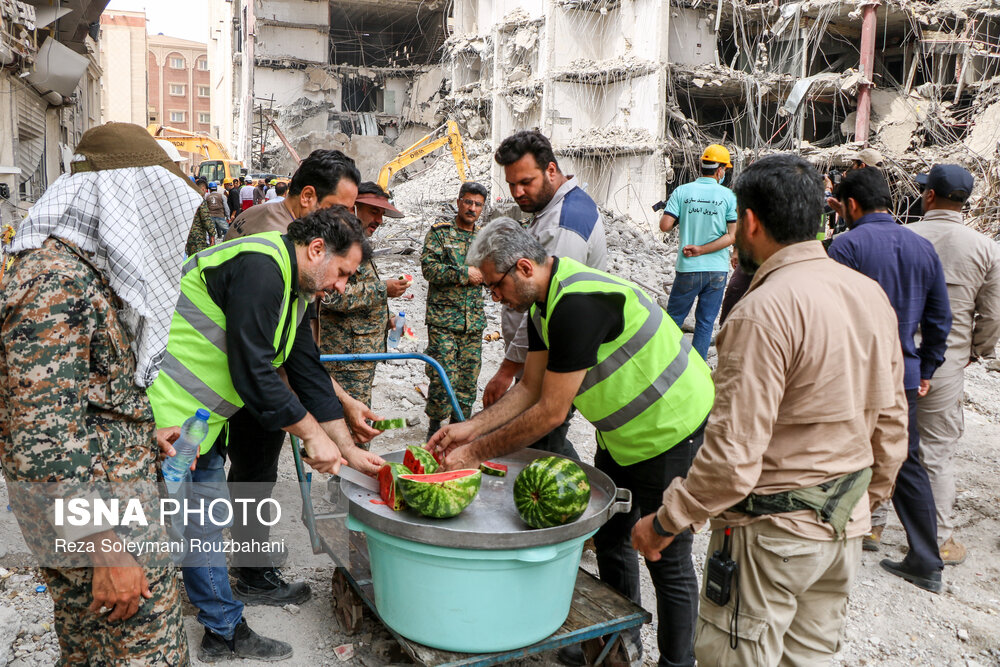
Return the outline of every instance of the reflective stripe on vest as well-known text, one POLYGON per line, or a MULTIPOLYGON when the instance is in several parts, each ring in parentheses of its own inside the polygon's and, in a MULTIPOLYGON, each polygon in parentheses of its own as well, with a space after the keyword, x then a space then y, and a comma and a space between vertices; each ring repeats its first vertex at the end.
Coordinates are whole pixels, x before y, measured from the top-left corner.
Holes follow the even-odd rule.
POLYGON ((669 449, 696 430, 705 419, 714 401, 714 388, 708 367, 660 306, 634 284, 567 258, 560 258, 557 269, 551 279, 544 319, 537 305, 531 307, 532 322, 546 344, 550 345, 547 323, 559 301, 568 294, 592 294, 617 295, 623 298, 624 329, 615 340, 600 344, 595 365, 588 369, 573 404, 598 429, 598 441, 620 465, 628 465, 651 458, 669 449))
POLYGON ((225 424, 244 404, 233 384, 228 365, 225 315, 208 293, 203 271, 216 268, 241 255, 252 252, 267 255, 276 262, 282 277, 284 294, 278 323, 272 342, 274 352, 273 367, 280 367, 291 352, 295 339, 295 331, 305 312, 303 298, 293 296, 297 278, 292 273, 291 257, 280 232, 266 232, 217 245, 190 258, 182 268, 181 289, 171 324, 166 353, 157 378, 147 392, 158 428, 180 425, 202 407, 210 411, 208 435, 201 445, 201 454, 209 450, 225 424))

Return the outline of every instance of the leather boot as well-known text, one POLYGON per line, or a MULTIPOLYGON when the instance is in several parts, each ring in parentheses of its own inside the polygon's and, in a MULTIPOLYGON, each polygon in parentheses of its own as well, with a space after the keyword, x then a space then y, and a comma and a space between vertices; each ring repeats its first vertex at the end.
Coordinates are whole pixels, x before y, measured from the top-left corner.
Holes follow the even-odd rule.
POLYGON ((260 605, 283 606, 289 604, 302 604, 311 597, 311 590, 308 584, 304 582, 287 583, 277 568, 257 568, 245 567, 231 569, 236 579, 236 583, 233 589, 234 596, 248 605, 260 605))
POLYGON ((293 657, 293 650, 291 645, 281 641, 268 638, 259 635, 249 628, 245 620, 241 620, 234 632, 233 638, 228 640, 206 628, 198 653, 198 660, 209 663, 233 659, 250 659, 264 661, 279 661, 293 657))

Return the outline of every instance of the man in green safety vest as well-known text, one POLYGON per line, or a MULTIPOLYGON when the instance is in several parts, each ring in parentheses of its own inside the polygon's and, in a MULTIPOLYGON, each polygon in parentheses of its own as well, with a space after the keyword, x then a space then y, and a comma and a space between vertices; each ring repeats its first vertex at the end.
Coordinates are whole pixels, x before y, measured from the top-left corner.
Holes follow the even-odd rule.
MULTIPOLYGON (((444 466, 448 470, 478 467, 480 462, 526 447, 563 422, 572 404, 595 427, 598 445, 594 466, 608 474, 617 486, 632 490, 633 504, 631 513, 615 515, 594 537, 601 578, 635 602, 640 602, 638 561, 629 543, 631 529, 640 517, 659 508, 663 492, 674 477, 684 476, 703 437, 703 426, 714 401, 714 388, 708 367, 664 310, 636 285, 568 258, 549 257, 540 243, 510 218, 499 218, 483 228, 466 256, 467 263, 479 268, 494 300, 529 315, 529 349, 522 381, 497 402, 468 421, 445 426, 428 442, 428 449, 445 455, 444 466)), ((693 665, 693 638, 699 591, 691 558, 692 534, 678 535, 657 562, 646 561, 656 591, 660 663, 693 665)), ((585 664, 579 646, 561 650, 558 657, 566 664, 585 664)), ((629 636, 635 652, 641 651, 637 630, 629 636)))
MULTIPOLYGON (((190 502, 228 497, 224 465, 228 439, 223 429, 228 419, 245 407, 267 428, 279 428, 302 439, 306 462, 318 471, 337 473, 342 463, 374 475, 382 459, 355 446, 329 378, 321 362, 305 312, 306 304, 329 290, 342 292, 348 279, 371 252, 359 222, 345 207, 339 205, 315 211, 289 224, 286 235, 274 230, 220 244, 187 260, 182 269, 180 294, 171 324, 168 343, 158 376, 148 391, 162 449, 171 456, 180 425, 200 407, 209 410, 209 434, 202 443, 188 494, 190 502), (287 385, 278 377, 278 367, 283 367, 289 380, 287 385)), ((232 597, 224 554, 211 548, 189 553, 182 568, 189 599, 200 611, 198 619, 206 628, 198 656, 204 662, 236 657, 278 661, 292 656, 289 644, 261 637, 248 628, 242 614, 243 603, 232 597)), ((199 521, 186 516, 185 537, 192 542, 221 545, 225 520, 199 521)), ((306 583, 292 584, 289 594, 309 597, 306 583)))

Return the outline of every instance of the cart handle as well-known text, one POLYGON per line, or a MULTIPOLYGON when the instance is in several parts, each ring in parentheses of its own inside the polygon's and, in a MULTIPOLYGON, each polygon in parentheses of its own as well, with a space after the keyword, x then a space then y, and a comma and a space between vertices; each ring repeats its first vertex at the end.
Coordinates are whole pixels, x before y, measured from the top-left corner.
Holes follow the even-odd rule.
MULTIPOLYGON (((451 403, 453 415, 457 415, 459 421, 464 421, 464 416, 443 366, 430 356, 418 353, 364 353, 355 354, 321 355, 319 361, 337 363, 363 361, 381 361, 399 359, 413 359, 425 362, 437 372, 451 403)), ((295 436, 290 436, 291 446, 302 499, 302 519, 308 530, 313 553, 322 553, 322 547, 315 525, 315 516, 311 500, 311 474, 304 470, 299 439, 295 436)))

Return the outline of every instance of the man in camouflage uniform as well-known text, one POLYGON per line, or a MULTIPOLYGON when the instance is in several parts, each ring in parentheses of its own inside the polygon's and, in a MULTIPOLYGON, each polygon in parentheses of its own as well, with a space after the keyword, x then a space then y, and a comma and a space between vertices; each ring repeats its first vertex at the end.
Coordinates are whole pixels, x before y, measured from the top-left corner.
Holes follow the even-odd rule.
POLYGON ((194 220, 185 247, 185 251, 188 256, 193 255, 213 245, 216 239, 216 226, 211 217, 207 202, 203 201, 195 213, 194 220))
POLYGON ((173 259, 179 276, 181 246, 198 199, 182 174, 142 127, 112 122, 83 134, 71 172, 57 180, 27 215, 12 247, 15 258, 0 295, 0 454, 12 505, 27 543, 39 561, 54 602, 55 626, 62 654, 60 664, 128 665, 189 665, 175 570, 165 552, 139 557, 103 546, 108 542, 168 540, 165 530, 154 520, 130 535, 93 525, 59 525, 51 517, 54 498, 112 494, 122 500, 137 496, 148 509, 155 501, 158 451, 153 416, 144 389, 152 377, 147 332, 169 315, 173 287, 162 288, 157 271, 144 265, 146 252, 173 259), (136 191, 162 191, 162 202, 147 220, 134 215, 126 204, 136 191), (124 306, 136 310, 135 285, 146 295, 147 314, 125 325, 124 306), (58 553, 57 538, 95 551, 79 558, 58 553))
MULTIPOLYGON (((481 366, 482 333, 485 326, 482 275, 479 269, 465 264, 466 254, 476 234, 476 222, 482 213, 487 195, 486 189, 478 183, 466 182, 461 186, 457 203, 458 213, 454 221, 443 221, 432 226, 425 239, 421 257, 422 274, 429 284, 426 311, 429 342, 425 353, 439 362, 447 373, 463 413, 462 419, 470 417, 476 398, 478 378, 481 366)), ((448 396, 436 372, 428 366, 427 372, 430 380, 428 398, 425 410, 430 422, 428 438, 440 428, 441 422, 451 416, 452 421, 457 421, 448 396)))
MULTIPOLYGON (((352 275, 343 294, 330 294, 320 305, 320 347, 322 354, 353 354, 386 352, 386 333, 393 323, 387 299, 402 296, 410 282, 402 279, 381 279, 372 259, 361 264, 356 273, 352 275)), ((354 212, 361 221, 365 233, 369 238, 382 224, 384 216, 398 218, 404 215, 389 202, 388 194, 373 182, 364 182, 359 185, 354 212)), ((352 396, 370 406, 372 385, 375 372, 375 362, 354 362, 350 363, 326 363, 327 368, 339 384, 352 396)))

